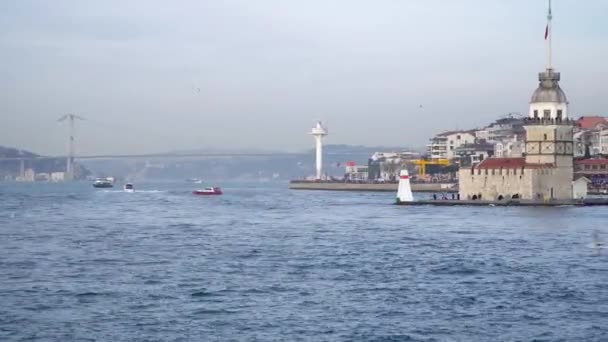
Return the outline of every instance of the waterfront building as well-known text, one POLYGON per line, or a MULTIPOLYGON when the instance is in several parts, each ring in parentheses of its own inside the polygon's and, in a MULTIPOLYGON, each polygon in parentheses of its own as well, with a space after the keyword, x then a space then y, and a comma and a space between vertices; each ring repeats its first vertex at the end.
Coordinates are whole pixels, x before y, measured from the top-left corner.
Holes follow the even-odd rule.
POLYGON ((521 135, 515 134, 509 137, 494 143, 494 156, 500 158, 519 157, 523 156, 525 146, 524 145, 525 133, 521 135))
POLYGON ((448 131, 439 134, 430 139, 430 142, 427 146, 427 154, 431 160, 435 160, 446 159, 450 160, 456 158, 455 150, 463 145, 475 143, 476 139, 476 130, 469 130, 467 131, 448 131))
POLYGON ((470 144, 466 144, 462 145, 455 149, 455 154, 459 161, 459 164, 461 167, 474 165, 494 155, 494 145, 485 141, 479 141, 479 142, 470 144))
POLYGON ((65 181, 66 177, 66 176, 65 172, 52 172, 50 176, 50 180, 54 182, 60 182, 65 181))
POLYGON ((575 161, 575 176, 578 177, 583 176, 588 178, 594 182, 600 183, 608 185, 608 159, 602 158, 597 158, 595 159, 589 159, 579 160, 575 161))
POLYGON ((35 172, 32 168, 28 168, 23 171, 21 176, 16 177, 17 182, 18 181, 25 182, 34 182, 36 173, 35 172))
POLYGON ((600 116, 582 116, 576 121, 576 125, 574 129, 574 141, 575 157, 585 157, 587 158, 602 155, 606 155, 608 152, 608 139, 601 137, 608 135, 608 118, 600 116))
POLYGON ((347 162, 345 169, 345 179, 351 181, 367 181, 369 178, 368 165, 357 165, 353 162, 347 162))
POLYGON ((474 134, 475 136, 476 141, 489 141, 489 132, 487 128, 486 126, 486 128, 475 130, 474 134))
POLYGON ((49 181, 50 179, 50 174, 48 173, 38 173, 36 174, 35 175, 35 181, 49 181))
POLYGON ((603 156, 607 156, 608 154, 608 129, 602 129, 599 133, 599 154, 603 156))
POLYGON ((408 163, 421 157, 420 152, 402 151, 400 152, 376 152, 368 159, 368 179, 373 180, 377 180, 381 179, 386 180, 396 179, 400 168, 401 168, 409 164, 408 163))
POLYGON ((511 113, 497 120, 491 124, 485 129, 487 132, 487 141, 492 142, 502 142, 510 140, 514 136, 522 138, 525 132, 524 127, 524 119, 517 114, 511 113))
POLYGON ((399 152, 375 152, 371 157, 372 160, 393 161, 398 161, 411 160, 420 158, 420 153, 416 152, 406 151, 401 151, 399 152))
POLYGON ((600 155, 602 150, 601 145, 601 135, 603 130, 607 127, 602 125, 598 125, 592 128, 584 129, 579 127, 575 127, 574 137, 575 145, 575 157, 592 157, 600 155))

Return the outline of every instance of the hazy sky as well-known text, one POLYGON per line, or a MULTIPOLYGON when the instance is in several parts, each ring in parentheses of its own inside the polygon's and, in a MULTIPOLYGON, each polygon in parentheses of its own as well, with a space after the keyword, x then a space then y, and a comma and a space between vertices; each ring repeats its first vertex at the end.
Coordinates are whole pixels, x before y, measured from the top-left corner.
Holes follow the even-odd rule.
MULTIPOLYGON (((313 139, 307 134, 316 119, 325 121, 331 133, 326 142, 374 145, 424 145, 430 136, 442 130, 481 126, 508 112, 526 112, 529 99, 537 84, 537 73, 545 67, 544 36, 546 0, 386 0, 372 1, 342 0, 187 0, 179 1, 123 0, 86 1, 82 0, 0 1, 0 145, 16 146, 47 154, 64 154, 68 128, 55 120, 69 111, 90 119, 77 124, 77 150, 80 154, 129 152, 134 153, 213 147, 283 149, 293 150, 313 147, 313 139)), ((605 85, 608 74, 608 0, 554 0, 554 65, 562 74, 562 86, 571 102, 571 115, 608 114, 608 91, 605 85)))

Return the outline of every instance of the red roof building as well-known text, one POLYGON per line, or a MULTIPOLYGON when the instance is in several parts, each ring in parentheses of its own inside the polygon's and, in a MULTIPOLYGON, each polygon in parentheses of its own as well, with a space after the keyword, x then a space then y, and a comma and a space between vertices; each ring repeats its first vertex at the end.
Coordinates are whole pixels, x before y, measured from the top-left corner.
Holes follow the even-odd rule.
POLYGON ((577 124, 580 128, 585 129, 593 129, 600 125, 604 125, 608 126, 608 118, 601 116, 582 116, 577 120, 577 124))
POLYGON ((587 159, 575 161, 575 172, 579 174, 588 175, 597 175, 601 174, 603 175, 608 174, 608 159, 587 159))
POLYGON ((575 161, 575 164, 578 165, 608 165, 608 159, 584 159, 586 160, 581 160, 575 161))

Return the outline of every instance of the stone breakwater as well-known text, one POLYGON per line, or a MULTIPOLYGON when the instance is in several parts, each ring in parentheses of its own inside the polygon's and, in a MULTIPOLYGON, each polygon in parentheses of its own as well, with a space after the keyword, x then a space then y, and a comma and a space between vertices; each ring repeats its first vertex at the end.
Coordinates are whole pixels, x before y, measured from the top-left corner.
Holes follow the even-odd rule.
POLYGON ((608 199, 602 198, 597 199, 571 200, 508 200, 498 201, 476 200, 422 200, 407 202, 397 200, 395 204, 399 205, 410 206, 432 205, 433 206, 532 206, 537 207, 542 206, 546 207, 567 206, 608 206, 608 199))

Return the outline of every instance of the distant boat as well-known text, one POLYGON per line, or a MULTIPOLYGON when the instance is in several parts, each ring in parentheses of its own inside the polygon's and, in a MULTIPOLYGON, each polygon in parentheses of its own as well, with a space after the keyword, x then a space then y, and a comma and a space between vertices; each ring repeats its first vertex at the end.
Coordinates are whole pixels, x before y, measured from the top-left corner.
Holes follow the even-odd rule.
POLYGON ((93 186, 93 187, 98 188, 112 188, 113 186, 113 179, 107 178, 98 178, 94 181, 93 186))
POLYGON ((223 194, 222 190, 218 187, 207 187, 205 188, 193 191, 194 196, 195 195, 221 195, 223 194))
POLYGON ((133 184, 129 183, 126 183, 123 188, 124 191, 127 192, 134 192, 134 189, 133 184))
POLYGON ((198 184, 202 184, 202 180, 197 178, 190 178, 185 180, 188 182, 198 184))

